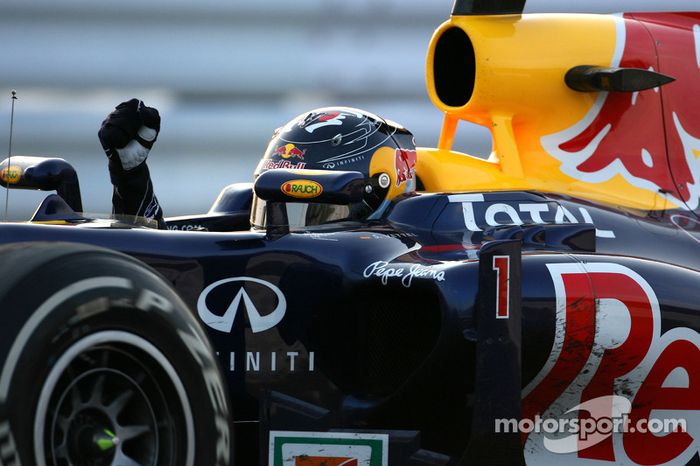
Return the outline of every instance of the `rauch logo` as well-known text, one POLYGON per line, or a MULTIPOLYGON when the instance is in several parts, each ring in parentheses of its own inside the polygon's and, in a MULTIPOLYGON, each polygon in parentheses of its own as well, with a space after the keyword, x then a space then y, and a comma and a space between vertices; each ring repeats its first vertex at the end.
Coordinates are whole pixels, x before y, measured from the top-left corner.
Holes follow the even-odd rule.
POLYGON ((323 191, 322 186, 317 182, 309 180, 292 180, 283 184, 281 187, 282 192, 289 196, 297 198, 311 198, 318 197, 323 191))

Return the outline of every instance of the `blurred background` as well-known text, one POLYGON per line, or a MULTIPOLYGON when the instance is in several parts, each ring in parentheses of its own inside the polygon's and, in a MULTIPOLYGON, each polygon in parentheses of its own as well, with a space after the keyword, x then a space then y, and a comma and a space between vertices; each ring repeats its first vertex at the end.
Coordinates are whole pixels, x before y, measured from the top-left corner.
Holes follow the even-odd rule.
MULTIPOLYGON (((319 106, 344 105, 363 108, 407 126, 415 135, 419 146, 435 146, 443 116, 430 104, 425 89, 425 53, 433 30, 449 16, 453 0, 195 0, 121 0, 117 2, 96 2, 92 0, 3 0, 0 4, 0 159, 8 156, 11 88, 17 90, 14 124, 13 155, 59 156, 70 161, 79 173, 86 212, 110 212, 111 187, 97 131, 104 116, 122 101, 137 96, 161 111, 162 131, 149 159, 157 194, 168 216, 206 211, 224 185, 249 180, 273 130, 298 114, 319 106)), ((649 1, 591 0, 576 3, 565 0, 528 0, 526 12, 593 12, 698 10, 698 0, 649 1)), ((478 156, 490 152, 490 137, 484 128, 462 124, 455 148, 478 156)), ((10 193, 10 219, 26 219, 46 194, 25 192, 10 193)), ((4 202, 5 190, 0 187, 0 199, 4 202)))

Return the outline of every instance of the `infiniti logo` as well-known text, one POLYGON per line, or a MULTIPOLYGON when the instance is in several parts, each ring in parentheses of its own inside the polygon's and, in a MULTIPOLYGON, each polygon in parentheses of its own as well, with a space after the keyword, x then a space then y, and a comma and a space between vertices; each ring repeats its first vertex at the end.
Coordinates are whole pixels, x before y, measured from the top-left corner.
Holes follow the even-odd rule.
POLYGON ((198 299, 197 306, 198 313, 202 321, 211 328, 224 332, 230 332, 238 310, 242 301, 248 316, 253 333, 257 333, 270 329, 279 323, 285 315, 286 309, 286 300, 279 288, 266 281, 250 277, 234 277, 216 281, 205 288, 198 299), (206 300, 209 293, 218 287, 233 282, 241 282, 241 287, 223 315, 216 315, 207 307, 206 300), (243 287, 246 282, 256 283, 269 289, 276 295, 277 305, 272 312, 262 315, 243 287))

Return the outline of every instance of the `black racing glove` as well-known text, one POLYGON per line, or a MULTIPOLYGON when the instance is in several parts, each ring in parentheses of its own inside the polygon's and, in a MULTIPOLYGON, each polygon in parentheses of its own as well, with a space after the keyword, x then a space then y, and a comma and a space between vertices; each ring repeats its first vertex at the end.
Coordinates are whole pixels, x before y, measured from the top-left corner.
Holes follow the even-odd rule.
POLYGON ((160 117, 157 109, 145 105, 142 100, 132 99, 118 105, 102 123, 98 136, 109 161, 110 178, 114 188, 112 201, 114 214, 138 216, 156 220, 163 226, 163 212, 154 193, 150 173, 146 164, 147 157, 157 138, 160 128, 160 117))
POLYGON ((119 105, 107 117, 103 122, 98 134, 101 143, 108 157, 118 163, 121 168, 126 171, 134 169, 145 161, 149 152, 156 140, 160 129, 160 116, 157 109, 145 105, 142 100, 132 99, 119 105))

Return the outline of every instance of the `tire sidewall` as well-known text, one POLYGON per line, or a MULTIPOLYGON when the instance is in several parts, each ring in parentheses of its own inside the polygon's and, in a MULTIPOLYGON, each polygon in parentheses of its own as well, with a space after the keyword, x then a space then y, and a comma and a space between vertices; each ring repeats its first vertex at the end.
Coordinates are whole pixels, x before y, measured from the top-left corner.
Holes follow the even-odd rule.
MULTIPOLYGON (((0 311, 7 322, 5 336, 11 335, 12 344, 0 373, 0 442, 11 445, 22 465, 36 464, 34 449, 35 420, 42 418, 37 405, 50 372, 63 354, 77 343, 100 332, 121 332, 147 342, 161 355, 152 357, 165 357, 185 391, 190 407, 181 406, 185 417, 191 417, 193 450, 188 456, 194 465, 207 464, 222 466, 230 464, 231 438, 228 401, 221 374, 206 336, 186 306, 172 289, 155 273, 137 261, 117 253, 96 250, 60 257, 19 279, 10 291, 0 297, 0 311)), ((177 464, 187 464, 183 459, 177 464)))

